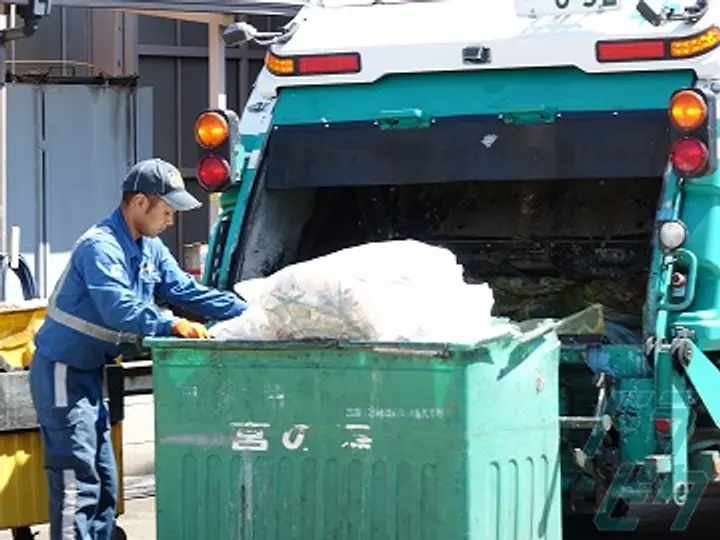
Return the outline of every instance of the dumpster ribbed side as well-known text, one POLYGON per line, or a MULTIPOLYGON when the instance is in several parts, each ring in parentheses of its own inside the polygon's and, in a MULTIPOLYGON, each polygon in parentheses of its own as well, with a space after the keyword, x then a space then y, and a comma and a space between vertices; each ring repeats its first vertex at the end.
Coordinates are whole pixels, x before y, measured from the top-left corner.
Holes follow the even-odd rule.
MULTIPOLYGON (((395 465, 382 461, 367 464, 358 459, 343 463, 336 459, 325 460, 254 457, 247 460, 239 455, 226 461, 218 455, 200 456, 186 452, 178 462, 177 478, 182 479, 179 489, 163 494, 163 500, 176 499, 180 521, 173 524, 163 523, 163 537, 174 536, 180 540, 198 540, 202 538, 221 538, 231 540, 283 538, 288 540, 331 539, 358 539, 437 540, 443 527, 440 523, 437 466, 430 463, 416 465, 403 461, 395 465)), ((488 463, 484 483, 485 510, 479 517, 484 528, 483 540, 529 539, 542 538, 543 513, 547 513, 551 471, 547 456, 536 459, 529 458, 488 463)), ((167 473, 167 461, 159 466, 167 473)), ((448 516, 453 520, 463 516, 448 516)))
POLYGON ((541 537, 538 533, 538 522, 546 504, 546 493, 549 486, 550 472, 547 456, 539 456, 539 458, 528 457, 501 462, 493 461, 488 463, 484 495, 487 502, 487 509, 483 521, 486 525, 486 531, 483 538, 487 540, 522 539, 533 539, 541 537))
MULTIPOLYGON (((201 456, 187 452, 180 460, 176 477, 181 479, 180 485, 170 493, 158 484, 159 494, 167 504, 173 499, 178 503, 176 514, 180 522, 170 523, 162 520, 160 526, 164 537, 174 536, 179 540, 198 540, 202 538, 245 539, 261 540, 280 538, 288 540, 331 539, 360 539, 436 540, 438 536, 438 484, 435 465, 428 463, 418 465, 402 462, 393 465, 383 461, 368 463, 358 459, 343 462, 336 459, 317 460, 312 458, 301 459, 254 457, 249 459, 239 456, 224 461, 219 455, 201 456)), ((168 474, 168 461, 158 465, 168 474)))
POLYGON ((510 350, 499 350, 493 357, 497 371, 489 370, 486 365, 474 364, 467 369, 466 387, 468 468, 470 521, 468 537, 480 540, 539 540, 562 537, 561 515, 558 342, 554 337, 532 345, 510 350))

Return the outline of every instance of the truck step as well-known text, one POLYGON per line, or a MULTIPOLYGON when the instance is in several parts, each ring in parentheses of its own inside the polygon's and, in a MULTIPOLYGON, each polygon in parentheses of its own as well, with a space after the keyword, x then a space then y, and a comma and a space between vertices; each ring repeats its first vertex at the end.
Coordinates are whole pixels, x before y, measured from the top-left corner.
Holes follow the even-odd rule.
POLYGON ((570 430, 578 430, 591 429, 598 427, 607 432, 612 426, 612 418, 608 415, 603 415, 599 416, 560 416, 560 425, 561 429, 570 430))

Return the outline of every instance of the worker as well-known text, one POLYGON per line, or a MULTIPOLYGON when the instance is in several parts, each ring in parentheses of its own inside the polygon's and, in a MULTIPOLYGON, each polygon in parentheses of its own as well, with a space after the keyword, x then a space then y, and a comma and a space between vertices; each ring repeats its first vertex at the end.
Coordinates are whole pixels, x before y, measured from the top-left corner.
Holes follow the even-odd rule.
POLYGON ((115 526, 117 475, 111 442, 108 412, 103 399, 104 365, 121 355, 126 346, 137 346, 143 336, 172 336, 204 339, 209 337, 205 326, 160 310, 154 302, 155 294, 172 304, 206 319, 223 320, 241 315, 247 306, 238 296, 206 287, 184 272, 158 236, 172 224, 176 213, 200 208, 201 203, 186 190, 180 173, 174 166, 160 159, 149 159, 135 164, 124 179, 122 202, 111 215, 90 229, 77 241, 67 266, 48 301, 46 320, 35 337, 36 350, 30 369, 30 385, 43 445, 49 485, 50 540, 110 540, 115 526))

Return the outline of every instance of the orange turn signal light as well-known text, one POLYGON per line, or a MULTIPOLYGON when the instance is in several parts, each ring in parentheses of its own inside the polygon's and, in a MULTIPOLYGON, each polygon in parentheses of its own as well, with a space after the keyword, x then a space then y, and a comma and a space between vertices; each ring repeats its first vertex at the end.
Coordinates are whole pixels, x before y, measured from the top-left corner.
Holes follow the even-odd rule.
POLYGON ((685 38, 670 40, 670 56, 674 58, 690 58, 717 48, 720 44, 720 28, 713 26, 701 33, 685 38))
POLYGON ((195 137, 198 144, 204 148, 214 148, 222 144, 227 138, 229 134, 229 127, 225 118, 219 113, 212 111, 207 111, 200 114, 197 119, 195 125, 195 137))
POLYGON ((672 97, 669 110, 671 121, 679 128, 685 131, 691 131, 696 129, 704 123, 707 117, 708 112, 708 108, 706 103, 702 96, 693 90, 683 90, 678 92, 672 97))

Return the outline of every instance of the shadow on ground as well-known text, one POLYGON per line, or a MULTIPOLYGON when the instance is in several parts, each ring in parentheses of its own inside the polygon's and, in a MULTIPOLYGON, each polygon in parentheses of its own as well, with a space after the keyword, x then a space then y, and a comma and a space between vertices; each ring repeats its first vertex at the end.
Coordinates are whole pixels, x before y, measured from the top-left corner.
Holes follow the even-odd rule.
MULTIPOLYGON (((646 505, 633 507, 625 520, 636 520, 636 529, 632 530, 610 530, 600 531, 590 517, 574 517, 566 518, 564 522, 564 540, 617 540, 638 538, 640 534, 652 535, 653 540, 714 540, 718 535, 718 510, 720 510, 720 497, 704 498, 691 516, 686 528, 679 531, 672 531, 674 521, 680 522, 684 516, 679 514, 680 510, 671 506, 659 505, 646 505)), ((620 525, 619 521, 614 524, 620 525)))

